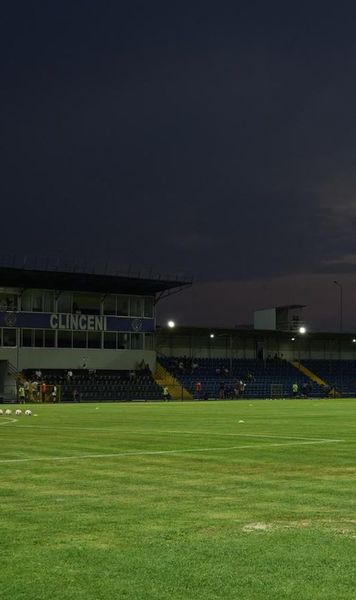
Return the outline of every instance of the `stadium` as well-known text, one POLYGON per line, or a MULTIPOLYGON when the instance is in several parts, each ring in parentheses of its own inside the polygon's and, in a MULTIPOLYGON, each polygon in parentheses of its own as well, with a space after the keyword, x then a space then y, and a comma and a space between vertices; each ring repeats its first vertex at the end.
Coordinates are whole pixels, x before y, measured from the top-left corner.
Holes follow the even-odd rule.
POLYGON ((252 328, 185 327, 174 323, 156 326, 160 300, 193 284, 187 279, 137 277, 69 268, 30 268, 26 266, 0 268, 0 391, 2 398, 0 415, 2 494, 2 542, 5 546, 2 589, 8 598, 246 598, 348 598, 356 585, 352 558, 356 533, 354 513, 354 465, 356 358, 356 340, 352 334, 313 332, 304 321, 302 305, 279 306, 255 311, 252 328))

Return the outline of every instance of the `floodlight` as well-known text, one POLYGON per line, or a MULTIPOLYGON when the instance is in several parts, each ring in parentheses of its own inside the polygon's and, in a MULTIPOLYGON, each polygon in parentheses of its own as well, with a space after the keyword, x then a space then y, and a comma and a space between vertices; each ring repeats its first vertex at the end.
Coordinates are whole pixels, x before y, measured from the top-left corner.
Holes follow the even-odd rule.
POLYGON ((303 326, 302 325, 299 329, 299 333, 303 335, 304 334, 306 333, 306 328, 303 326))
POLYGON ((215 334, 214 333, 210 333, 210 337, 212 340, 215 336, 215 334))
POLYGON ((169 320, 167 324, 169 328, 174 328, 175 326, 175 322, 173 320, 169 320))

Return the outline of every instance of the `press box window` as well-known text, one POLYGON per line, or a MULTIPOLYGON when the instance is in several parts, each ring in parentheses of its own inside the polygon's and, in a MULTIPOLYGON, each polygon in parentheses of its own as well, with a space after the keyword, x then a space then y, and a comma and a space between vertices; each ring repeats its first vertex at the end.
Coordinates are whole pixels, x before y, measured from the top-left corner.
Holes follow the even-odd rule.
POLYGON ((70 294, 60 294, 60 295, 57 302, 57 309, 59 313, 71 313, 72 311, 72 295, 70 294))
POLYGON ((104 315, 116 315, 116 296, 107 296, 104 301, 104 315))
POLYGON ((128 349, 130 346, 130 334, 126 333, 119 333, 118 336, 118 348, 121 349, 128 349))
POLYGON ((145 350, 153 350, 154 348, 154 338, 153 334, 147 333, 145 335, 145 350))
POLYGON ((128 316, 128 310, 129 306, 128 297, 126 296, 117 296, 117 315, 120 316, 128 316))
POLYGON ((152 297, 145 297, 144 300, 144 317, 151 318, 153 317, 153 306, 154 306, 152 297))
POLYGON ((116 333, 112 332, 107 332, 105 333, 104 334, 104 348, 107 349, 116 349, 116 333))
POLYGON ((31 329, 23 329, 21 333, 21 339, 22 337, 21 345, 24 347, 32 347, 33 343, 33 330, 31 329))
POLYGON ((35 292, 34 290, 32 298, 32 308, 34 312, 43 312, 43 296, 42 292, 35 292))
POLYGON ((39 330, 34 330, 35 343, 35 347, 43 347, 44 345, 44 331, 41 329, 37 329, 39 330))
POLYGON ((143 349, 143 334, 136 333, 132 333, 134 334, 131 334, 131 349, 143 349))
POLYGON ((71 348, 72 346, 72 332, 70 331, 58 331, 58 347, 65 348, 71 348))
POLYGON ((45 347, 55 347, 55 331, 51 330, 46 330, 45 329, 44 334, 45 347))
POLYGON ((16 346, 16 329, 3 328, 3 346, 9 347, 13 347, 16 346))
POLYGON ((88 332, 88 348, 101 348, 101 332, 88 332))
POLYGON ((130 301, 130 315, 136 317, 142 317, 143 309, 143 299, 140 297, 131 296, 130 301))
POLYGON ((87 346, 87 332, 85 331, 74 331, 73 334, 73 347, 76 348, 86 348, 87 346))

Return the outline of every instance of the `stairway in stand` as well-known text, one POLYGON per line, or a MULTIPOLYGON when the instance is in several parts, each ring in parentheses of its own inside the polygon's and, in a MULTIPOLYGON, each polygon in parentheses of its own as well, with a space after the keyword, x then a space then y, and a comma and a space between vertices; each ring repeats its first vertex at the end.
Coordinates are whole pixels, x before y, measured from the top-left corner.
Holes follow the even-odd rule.
POLYGON ((321 386, 328 386, 328 383, 322 379, 316 374, 306 367, 298 360, 299 361, 291 361, 291 363, 294 367, 305 375, 310 379, 317 384, 321 386))
POLYGON ((181 384, 177 379, 176 379, 157 361, 156 365, 156 369, 154 374, 154 378, 157 384, 161 386, 162 388, 167 387, 172 400, 193 400, 192 396, 181 384))

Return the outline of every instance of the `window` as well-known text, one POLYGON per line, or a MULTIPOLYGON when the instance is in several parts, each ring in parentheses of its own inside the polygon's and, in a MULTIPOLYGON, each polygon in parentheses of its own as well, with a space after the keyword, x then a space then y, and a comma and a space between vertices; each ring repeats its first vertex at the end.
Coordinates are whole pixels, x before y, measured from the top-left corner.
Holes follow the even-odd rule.
POLYGON ((88 332, 88 348, 101 348, 101 332, 88 332))
POLYGON ((22 335, 22 344, 20 344, 24 347, 32 347, 33 343, 33 330, 31 329, 23 329, 21 333, 22 335))
POLYGON ((144 317, 152 318, 153 316, 153 310, 154 306, 153 299, 152 297, 145 297, 144 300, 144 317))
POLYGON ((71 348, 72 346, 72 332, 70 331, 58 331, 58 347, 65 348, 71 348))
POLYGON ((12 347, 16 346, 16 329, 3 328, 3 345, 7 347, 12 347))
POLYGON ((63 293, 62 295, 61 293, 58 299, 57 309, 59 313, 71 313, 72 311, 72 295, 63 293))
POLYGON ((43 312, 43 295, 41 291, 34 290, 32 296, 32 307, 33 311, 38 312, 43 312))
POLYGON ((31 311, 32 309, 32 294, 31 290, 25 290, 22 295, 21 298, 21 310, 24 311, 31 311))
POLYGON ((44 292, 43 303, 43 308, 44 312, 54 313, 54 296, 53 292, 47 291, 49 292, 44 292))
POLYGON ((35 347, 43 347, 44 345, 44 331, 41 329, 38 329, 34 330, 35 343, 35 347))
POLYGON ((105 332, 104 335, 104 348, 107 349, 116 349, 116 333, 112 332, 105 332))
POLYGON ((44 330, 44 333, 45 347, 55 347, 55 331, 53 330, 44 330))
POLYGON ((111 296, 107 296, 104 301, 104 315, 116 315, 116 296, 112 295, 111 296))
POLYGON ((145 350, 153 350, 154 348, 154 335, 149 333, 146 333, 145 336, 145 350))
POLYGON ((138 333, 135 333, 131 334, 131 349, 143 349, 143 334, 138 333))
POLYGON ((17 298, 16 296, 12 294, 8 294, 4 292, 0 294, 0 311, 13 311, 17 309, 17 298))
POLYGON ((143 298, 136 296, 132 296, 130 299, 130 315, 136 317, 142 317, 143 313, 143 298))
POLYGON ((74 293, 73 296, 73 304, 72 309, 69 311, 75 313, 88 314, 92 314, 96 315, 100 314, 101 308, 101 296, 93 294, 84 294, 74 293))
POLYGON ((130 334, 126 333, 119 333, 118 336, 118 348, 121 349, 128 349, 130 346, 130 334))
POLYGON ((86 348, 87 346, 87 332, 85 331, 74 331, 73 334, 73 347, 76 348, 86 348))
POLYGON ((128 304, 129 306, 128 297, 126 296, 118 296, 117 299, 117 315, 122 316, 128 316, 128 304))

